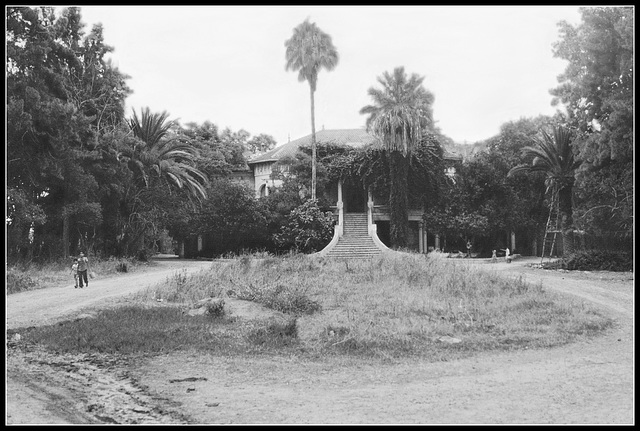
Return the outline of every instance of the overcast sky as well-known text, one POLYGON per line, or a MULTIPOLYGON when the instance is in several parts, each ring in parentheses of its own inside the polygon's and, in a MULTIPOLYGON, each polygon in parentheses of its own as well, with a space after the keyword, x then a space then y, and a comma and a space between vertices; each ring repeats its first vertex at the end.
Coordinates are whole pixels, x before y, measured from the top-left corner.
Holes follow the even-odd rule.
POLYGON ((102 23, 106 43, 115 49, 111 56, 119 70, 131 77, 127 82, 134 92, 127 100, 127 115, 148 106, 153 112, 166 111, 181 123, 210 121, 222 129, 245 130, 253 136, 263 133, 273 136, 279 144, 311 134, 309 83, 297 81, 297 72, 285 71, 285 41, 291 37, 293 28, 308 18, 331 36, 339 55, 339 63, 332 72, 320 71, 316 95, 316 129, 363 128, 366 117, 358 112, 372 101, 366 91, 377 84, 377 77, 399 66, 424 77, 423 85, 435 95, 434 118, 442 132, 456 141, 472 143, 496 135, 501 124, 521 118, 555 113, 548 90, 558 85, 557 76, 564 71, 567 62, 553 57, 552 46, 559 38, 557 23, 563 19, 574 25, 581 23, 578 6, 350 6, 186 6, 80 6, 87 34, 93 24, 102 23))

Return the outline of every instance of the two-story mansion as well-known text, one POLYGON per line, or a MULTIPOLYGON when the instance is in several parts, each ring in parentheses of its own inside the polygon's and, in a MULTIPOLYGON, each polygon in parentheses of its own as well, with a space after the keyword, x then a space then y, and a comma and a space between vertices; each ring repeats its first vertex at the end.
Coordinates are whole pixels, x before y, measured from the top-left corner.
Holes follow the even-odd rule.
MULTIPOLYGON (((333 207, 336 220, 336 232, 333 243, 338 241, 345 231, 344 226, 351 226, 359 220, 366 225, 362 227, 377 244, 381 248, 389 244, 389 214, 385 196, 376 196, 369 190, 351 186, 351 187, 340 181, 331 189, 330 200, 337 202, 333 207)), ((248 165, 253 174, 253 185, 257 197, 268 195, 269 189, 280 185, 280 181, 272 179, 271 176, 275 163, 286 157, 294 156, 302 146, 311 146, 311 134, 279 146, 248 161, 248 165)), ((424 208, 415 208, 409 210, 409 226, 411 233, 409 240, 409 247, 420 252, 426 252, 429 247, 441 248, 440 239, 437 235, 428 232, 422 221, 424 208)), ((359 148, 377 140, 363 129, 336 129, 316 131, 316 140, 318 144, 327 143, 339 144, 359 148)), ((450 162, 450 166, 462 160, 461 156, 451 154, 445 151, 445 160, 450 162)))

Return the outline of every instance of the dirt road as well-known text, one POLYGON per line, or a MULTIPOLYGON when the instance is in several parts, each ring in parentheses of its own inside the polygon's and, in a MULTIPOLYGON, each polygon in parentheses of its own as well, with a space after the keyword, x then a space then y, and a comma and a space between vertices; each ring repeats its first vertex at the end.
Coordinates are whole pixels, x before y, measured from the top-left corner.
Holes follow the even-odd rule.
MULTIPOLYGON (((105 279, 97 278, 90 281, 89 287, 82 289, 75 289, 69 284, 15 294, 6 296, 6 329, 45 325, 68 319, 88 309, 106 306, 125 296, 146 288, 162 281, 179 271, 198 271, 209 267, 213 262, 205 261, 183 260, 168 256, 162 256, 157 260, 158 266, 148 271, 127 274, 105 279)), ((26 358, 10 350, 6 354, 7 361, 6 382, 6 424, 60 424, 105 423, 94 415, 86 412, 86 407, 76 392, 87 389, 86 385, 80 384, 80 388, 65 379, 61 379, 58 370, 47 365, 46 355, 42 353, 35 355, 42 359, 30 364, 31 358, 26 358)), ((87 384, 91 384, 89 375, 87 384)))
MULTIPOLYGON (((319 362, 297 358, 280 359, 255 357, 241 359, 178 353, 147 359, 143 365, 130 370, 113 363, 107 367, 85 357, 65 358, 64 365, 41 352, 29 357, 8 357, 7 423, 180 423, 219 424, 231 423, 322 424, 634 424, 633 274, 544 271, 525 267, 532 260, 522 259, 512 263, 484 264, 486 269, 522 276, 533 283, 542 282, 545 288, 592 302, 615 319, 616 327, 599 337, 552 349, 482 355, 454 362, 424 363, 415 360, 384 364, 374 361, 327 360, 319 362), (69 362, 76 367, 69 372, 69 362)), ((30 299, 34 306, 49 299, 46 290, 30 299)), ((8 301, 8 317, 17 321, 22 318, 12 310, 18 301, 8 301)), ((129 283, 114 281, 115 289, 130 290, 129 283)), ((24 314, 31 306, 22 303, 24 314)), ((53 312, 45 321, 54 319, 53 312)))

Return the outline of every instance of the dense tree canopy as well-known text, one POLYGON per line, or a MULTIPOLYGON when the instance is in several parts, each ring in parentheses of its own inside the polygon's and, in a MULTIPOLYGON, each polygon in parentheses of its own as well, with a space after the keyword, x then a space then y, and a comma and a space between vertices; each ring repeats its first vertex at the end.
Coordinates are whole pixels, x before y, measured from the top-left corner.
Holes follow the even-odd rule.
POLYGON ((114 49, 104 44, 102 25, 96 25, 85 35, 79 8, 62 9, 58 13, 51 7, 10 7, 6 9, 7 73, 7 137, 6 142, 8 259, 31 258, 40 259, 64 257, 82 250, 93 254, 116 255, 136 255, 155 244, 169 226, 176 235, 186 233, 180 220, 186 220, 206 200, 205 190, 208 179, 239 169, 247 169, 245 155, 252 150, 263 151, 274 144, 274 139, 264 133, 253 138, 245 131, 219 130, 213 123, 182 127, 166 113, 152 113, 147 110, 125 117, 125 99, 131 92, 126 83, 127 78, 105 57, 114 49))
POLYGON ((487 150, 464 153, 468 157, 445 175, 443 149, 455 146, 451 139, 441 134, 433 124, 433 94, 423 87, 423 78, 400 67, 377 78, 379 87, 368 89, 373 103, 362 108, 369 130, 380 139, 378 144, 359 149, 315 141, 314 94, 320 69, 333 70, 339 58, 330 37, 307 19, 286 42, 286 69, 297 71, 300 80, 308 82, 311 94, 312 145, 279 165, 283 186, 256 200, 253 190, 229 179, 250 174, 247 158, 275 147, 272 136, 219 128, 212 122, 180 124, 165 112, 155 114, 146 109, 127 117, 123 107, 130 92, 126 76, 106 58, 113 48, 105 45, 102 25, 96 25, 86 34, 79 8, 13 7, 6 8, 6 224, 8 260, 61 258, 81 251, 107 255, 143 255, 169 232, 176 240, 199 234, 213 236, 218 242, 206 252, 215 254, 258 248, 281 251, 290 247, 308 251, 319 248, 330 237, 329 190, 338 179, 387 197, 392 219, 391 238, 394 248, 406 245, 408 208, 424 208, 427 230, 460 241, 473 240, 474 248, 486 252, 507 244, 510 231, 534 245, 543 230, 550 201, 544 184, 550 173, 562 183, 571 183, 574 192, 564 197, 565 231, 572 230, 629 243, 634 231, 633 100, 634 9, 630 7, 582 7, 582 21, 577 27, 561 21, 559 39, 552 54, 569 62, 557 88, 551 89, 555 104, 566 107, 566 114, 505 122, 498 135, 476 146, 487 150), (543 132, 558 124, 573 131, 569 144, 551 131, 546 137, 543 132))
POLYGON ((575 139, 575 134, 568 128, 558 125, 550 132, 541 129, 542 139, 535 140, 535 145, 522 148, 523 155, 528 159, 527 163, 516 166, 509 171, 508 175, 513 175, 519 172, 539 172, 544 174, 546 178, 546 183, 554 200, 557 195, 563 241, 563 252, 568 255, 574 251, 573 242, 573 188, 575 181, 575 172, 581 163, 574 157, 572 145, 575 139))
POLYGON ((85 247, 92 227, 101 222, 100 194, 104 192, 96 179, 113 161, 106 136, 114 133, 123 120, 124 99, 130 92, 125 82, 127 77, 116 69, 104 56, 112 49, 103 43, 102 28, 98 25, 85 37, 78 8, 65 9, 57 19, 52 8, 8 7, 7 13, 7 188, 12 191, 7 202, 9 219, 7 229, 16 241, 14 251, 21 254, 68 255, 70 242, 85 247), (33 218, 27 230, 23 220, 19 222, 16 204, 29 208, 43 216, 33 218))
POLYGON ((634 92, 633 88, 634 74, 634 7, 586 7, 581 9, 582 22, 575 27, 565 22, 560 22, 560 40, 554 45, 554 55, 570 62, 565 71, 559 78, 560 85, 551 92, 555 97, 553 103, 562 103, 567 108, 570 124, 582 133, 576 143, 576 155, 583 163, 576 175, 579 201, 576 212, 576 223, 586 230, 603 233, 608 232, 620 236, 633 237, 633 186, 634 92))

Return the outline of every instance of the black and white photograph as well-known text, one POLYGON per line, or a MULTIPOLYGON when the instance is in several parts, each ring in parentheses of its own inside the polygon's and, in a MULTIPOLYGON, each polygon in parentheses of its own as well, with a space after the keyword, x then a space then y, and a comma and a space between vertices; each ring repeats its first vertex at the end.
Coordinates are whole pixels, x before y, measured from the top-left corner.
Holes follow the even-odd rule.
POLYGON ((634 5, 577 5, 5 5, 5 425, 635 425, 635 174, 634 5))

